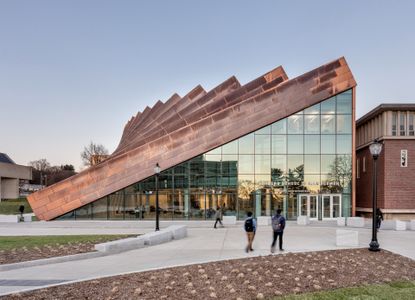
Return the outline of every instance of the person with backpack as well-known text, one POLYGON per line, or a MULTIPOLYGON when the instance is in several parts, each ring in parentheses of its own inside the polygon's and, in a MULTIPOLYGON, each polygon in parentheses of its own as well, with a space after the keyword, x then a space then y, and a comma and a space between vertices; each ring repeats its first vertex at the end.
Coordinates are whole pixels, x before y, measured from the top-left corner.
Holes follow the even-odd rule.
POLYGON ((276 213, 272 218, 273 239, 273 241, 271 247, 271 253, 275 253, 275 246, 278 236, 279 238, 279 249, 280 251, 284 251, 283 246, 282 248, 283 242, 283 234, 285 226, 285 219, 281 214, 281 209, 277 209, 276 213))
POLYGON ((256 221, 253 217, 253 213, 249 211, 248 213, 247 211, 247 217, 245 220, 244 224, 244 228, 246 232, 248 241, 248 243, 245 250, 246 250, 247 254, 250 251, 254 251, 253 247, 252 249, 252 244, 255 236, 256 230, 256 221))
POLYGON ((214 224, 214 228, 216 229, 217 227, 217 223, 219 222, 222 228, 223 227, 224 227, 222 223, 223 213, 223 209, 220 207, 218 207, 216 212, 215 214, 215 218, 216 220, 214 224))

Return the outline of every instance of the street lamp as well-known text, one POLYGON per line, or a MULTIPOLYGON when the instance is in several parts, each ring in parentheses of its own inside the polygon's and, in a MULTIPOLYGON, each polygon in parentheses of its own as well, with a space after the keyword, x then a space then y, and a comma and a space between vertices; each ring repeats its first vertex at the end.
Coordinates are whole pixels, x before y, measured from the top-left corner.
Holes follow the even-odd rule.
POLYGON ((160 168, 159 164, 157 163, 154 169, 155 175, 156 194, 156 226, 155 230, 157 231, 161 230, 159 228, 159 200, 158 185, 159 177, 161 169, 160 168))
POLYGON ((372 239, 369 245, 369 251, 380 251, 379 244, 377 240, 376 216, 377 206, 377 160, 382 150, 382 145, 376 138, 373 143, 369 147, 370 152, 373 157, 373 173, 372 196, 372 210, 373 208, 372 215, 372 239))

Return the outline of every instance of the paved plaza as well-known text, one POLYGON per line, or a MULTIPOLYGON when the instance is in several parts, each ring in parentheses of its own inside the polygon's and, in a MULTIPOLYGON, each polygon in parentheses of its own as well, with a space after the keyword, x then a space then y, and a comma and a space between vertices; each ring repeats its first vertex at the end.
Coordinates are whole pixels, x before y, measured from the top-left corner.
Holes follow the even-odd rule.
MULTIPOLYGON (((211 228, 214 222, 175 222, 175 224, 185 224, 189 226, 187 238, 168 243, 117 254, 74 261, 4 271, 0 272, 0 294, 15 292, 56 284, 102 277, 174 266, 212 261, 270 254, 271 232, 271 226, 259 227, 254 242, 255 251, 248 254, 243 251, 246 241, 242 221, 235 225, 217 229, 211 228)), ((105 221, 67 222, 37 222, 30 224, 10 224, 0 223, 0 235, 51 235, 74 234, 140 234, 153 231, 154 222, 105 221)), ((292 222, 288 222, 284 235, 284 244, 285 252, 296 252, 341 249, 335 245, 335 237, 337 226, 331 222, 315 222, 308 226, 299 226, 292 222)), ((415 259, 415 231, 403 231, 381 230, 378 236, 381 248, 415 259)), ((371 229, 367 228, 345 228, 349 230, 355 230, 359 232, 359 247, 367 247, 371 238, 371 229)), ((162 229, 174 222, 162 222, 162 229)))

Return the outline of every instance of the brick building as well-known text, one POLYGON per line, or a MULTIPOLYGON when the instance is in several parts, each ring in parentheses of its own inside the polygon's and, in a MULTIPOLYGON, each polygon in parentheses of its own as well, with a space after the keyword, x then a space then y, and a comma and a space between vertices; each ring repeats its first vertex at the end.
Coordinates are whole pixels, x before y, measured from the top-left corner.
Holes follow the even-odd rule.
POLYGON ((375 138, 384 144, 378 160, 377 197, 377 204, 387 219, 409 219, 415 217, 415 164, 413 160, 415 153, 415 138, 414 134, 415 104, 381 104, 358 120, 356 126, 356 210, 358 215, 370 215, 372 204, 372 191, 373 159, 368 148, 375 138))

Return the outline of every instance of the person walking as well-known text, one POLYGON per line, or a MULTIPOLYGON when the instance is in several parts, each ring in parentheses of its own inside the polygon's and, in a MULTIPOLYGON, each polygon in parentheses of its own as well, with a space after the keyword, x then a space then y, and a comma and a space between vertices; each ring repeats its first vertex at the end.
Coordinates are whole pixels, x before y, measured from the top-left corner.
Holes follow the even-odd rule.
POLYGON ((381 223, 384 219, 382 211, 378 208, 377 207, 376 214, 376 227, 377 231, 378 231, 381 225, 381 223))
POLYGON ((215 218, 216 220, 214 226, 215 230, 217 227, 217 223, 219 222, 222 228, 223 227, 224 227, 222 223, 223 213, 223 212, 222 208, 218 207, 216 212, 215 214, 215 218))
POLYGON ((271 253, 275 253, 275 246, 278 236, 279 238, 279 249, 280 251, 284 251, 283 246, 283 234, 285 227, 285 219, 281 214, 281 209, 277 209, 276 213, 272 218, 273 239, 273 241, 271 245, 271 253))
POLYGON ((249 251, 254 251, 254 248, 253 250, 252 246, 256 231, 256 221, 253 217, 253 215, 251 211, 247 212, 247 218, 245 219, 244 226, 245 231, 246 231, 248 243, 245 250, 248 254, 249 251))

